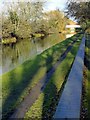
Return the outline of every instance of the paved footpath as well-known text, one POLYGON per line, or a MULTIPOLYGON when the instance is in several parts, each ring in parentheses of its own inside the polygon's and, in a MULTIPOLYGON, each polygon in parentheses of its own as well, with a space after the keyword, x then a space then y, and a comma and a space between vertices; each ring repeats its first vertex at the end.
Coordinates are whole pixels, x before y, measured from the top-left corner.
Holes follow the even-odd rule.
POLYGON ((85 41, 85 35, 82 39, 82 41, 80 45, 79 49, 74 62, 69 75, 65 86, 62 94, 58 105, 54 116, 54 120, 58 120, 62 118, 67 119, 73 118, 71 119, 78 118, 79 120, 80 116, 80 111, 82 91, 82 87, 83 73, 84 61, 84 57, 85 41))

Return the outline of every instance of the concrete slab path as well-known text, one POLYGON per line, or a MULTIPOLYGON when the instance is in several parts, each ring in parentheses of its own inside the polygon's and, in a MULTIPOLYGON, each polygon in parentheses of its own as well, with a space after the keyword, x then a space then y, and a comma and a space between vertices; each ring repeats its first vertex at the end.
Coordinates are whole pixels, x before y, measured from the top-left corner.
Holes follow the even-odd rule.
POLYGON ((85 41, 85 35, 82 39, 82 42, 81 43, 77 54, 72 67, 69 75, 65 86, 58 105, 54 116, 54 120, 58 120, 62 118, 67 119, 73 118, 71 119, 78 118, 79 120, 80 116, 80 111, 82 91, 82 87, 83 73, 84 61, 84 57, 85 41))

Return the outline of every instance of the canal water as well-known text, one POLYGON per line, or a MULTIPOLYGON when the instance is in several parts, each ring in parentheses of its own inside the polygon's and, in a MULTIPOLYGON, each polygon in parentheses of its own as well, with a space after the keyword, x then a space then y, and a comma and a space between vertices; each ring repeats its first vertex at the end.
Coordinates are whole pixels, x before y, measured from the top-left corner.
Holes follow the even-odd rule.
MULTIPOLYGON (((45 50, 58 43, 64 40, 69 36, 70 38, 70 33, 69 35, 61 34, 51 34, 44 38, 36 38, 36 39, 34 38, 30 39, 32 38, 20 40, 12 46, 8 46, 2 45, 2 49, 1 51, 3 52, 0 52, 0 56, 2 56, 2 59, 0 58, 1 59, 0 64, 0 74, 2 74, 9 71, 13 69, 24 62, 29 59, 31 59, 45 50)), ((71 35, 72 37, 72 34, 71 35)))

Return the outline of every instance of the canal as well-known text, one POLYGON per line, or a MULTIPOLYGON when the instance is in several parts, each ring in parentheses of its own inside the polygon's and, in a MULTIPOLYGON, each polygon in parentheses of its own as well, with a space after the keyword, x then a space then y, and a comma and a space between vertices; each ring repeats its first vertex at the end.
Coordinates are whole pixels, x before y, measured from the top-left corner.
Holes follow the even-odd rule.
POLYGON ((72 36, 74 34, 51 34, 44 38, 32 38, 20 40, 12 46, 8 45, 9 46, 2 45, 2 49, 0 53, 1 58, 0 65, 0 74, 2 74, 9 71, 13 69, 24 62, 29 59, 31 59, 45 50, 58 43, 64 40, 68 37, 72 36))

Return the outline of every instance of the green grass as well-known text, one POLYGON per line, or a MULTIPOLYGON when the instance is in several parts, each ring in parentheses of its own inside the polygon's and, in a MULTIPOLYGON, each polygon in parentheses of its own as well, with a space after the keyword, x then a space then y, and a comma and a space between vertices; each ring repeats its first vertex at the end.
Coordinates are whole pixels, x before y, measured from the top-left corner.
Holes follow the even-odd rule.
POLYGON ((87 83, 86 81, 86 96, 87 104, 88 112, 88 116, 86 117, 90 118, 90 33, 88 36, 87 34, 86 47, 85 51, 86 53, 86 62, 85 60, 86 63, 85 64, 87 69, 86 70, 86 77, 87 75, 86 79, 87 83))
POLYGON ((80 41, 76 43, 75 44, 73 48, 72 48, 71 52, 69 52, 67 56, 63 62, 59 65, 55 72, 52 76, 49 82, 44 90, 44 92, 40 94, 39 98, 36 101, 28 111, 25 116, 25 119, 37 119, 35 118, 40 119, 51 119, 51 118, 53 114, 53 110, 55 106, 55 101, 56 103, 55 99, 57 95, 62 88, 63 83, 65 82, 71 67, 73 62, 79 46, 80 42, 80 41))
MULTIPOLYGON (((17 106, 24 98, 29 92, 33 86, 35 86, 37 82, 41 79, 52 66, 52 65, 56 63, 56 62, 59 58, 62 53, 67 48, 70 43, 72 43, 73 39, 74 39, 77 37, 75 36, 72 37, 52 47, 45 51, 41 54, 36 56, 33 60, 29 60, 25 62, 21 65, 11 71, 6 73, 1 76, 0 77, 2 77, 2 89, 3 101, 2 105, 3 109, 2 115, 3 113, 3 117, 7 117, 17 106)), ((66 65, 67 67, 67 64, 66 65)))
POLYGON ((90 118, 90 70, 88 70, 88 75, 87 73, 88 77, 88 94, 87 98, 88 102, 88 118, 90 118))

